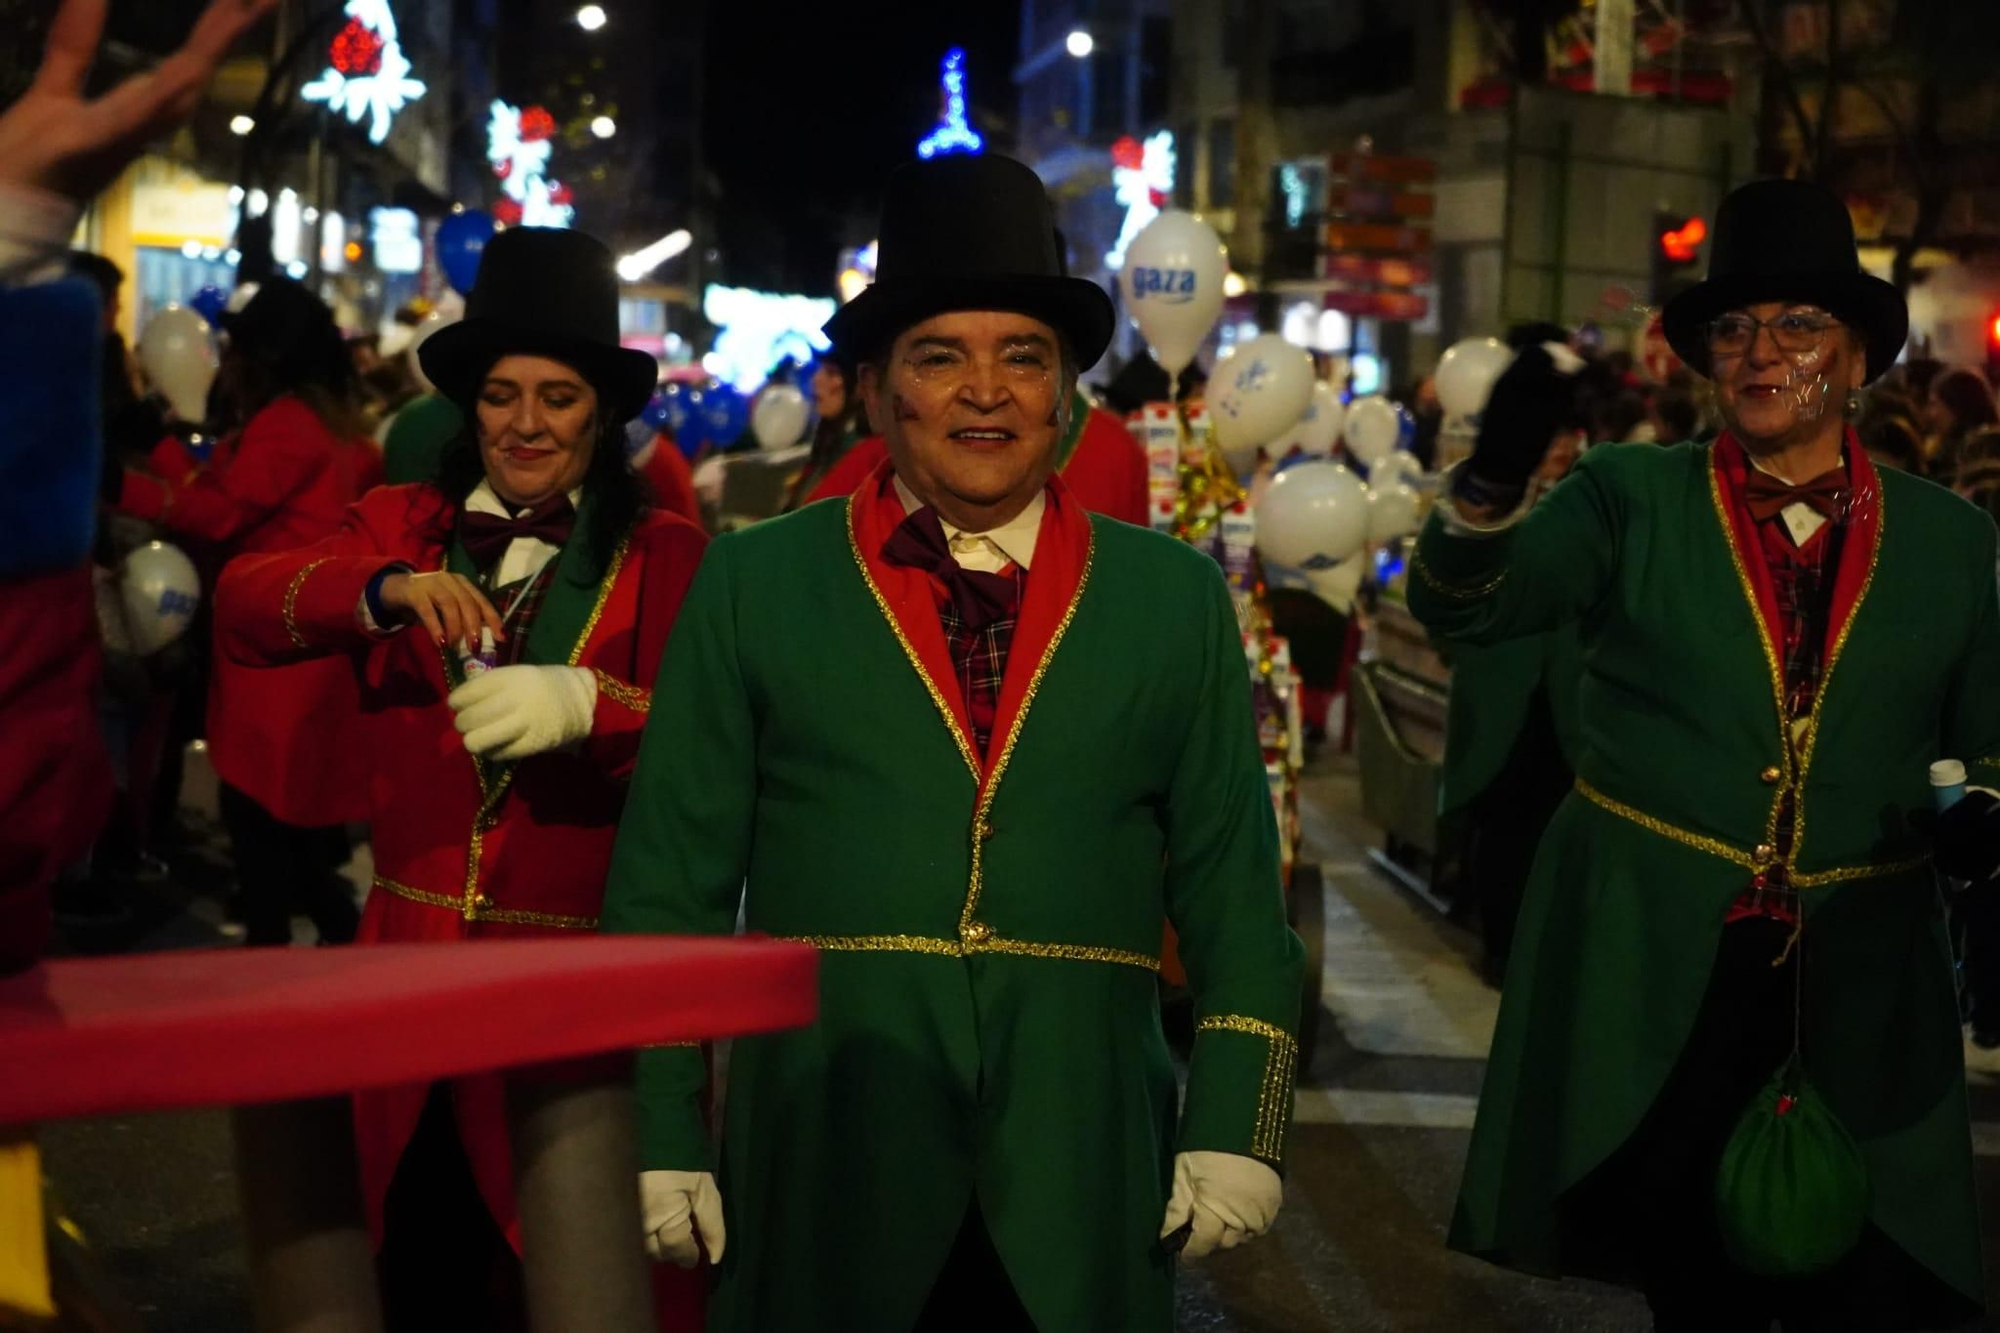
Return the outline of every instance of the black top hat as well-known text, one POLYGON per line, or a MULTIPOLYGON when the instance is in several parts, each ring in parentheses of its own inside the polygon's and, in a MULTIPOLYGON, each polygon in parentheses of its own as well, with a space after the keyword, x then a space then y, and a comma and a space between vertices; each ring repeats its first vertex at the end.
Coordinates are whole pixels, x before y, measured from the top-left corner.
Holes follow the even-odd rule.
POLYGON ((1004 310, 1030 315, 1062 332, 1083 371, 1096 363, 1111 339, 1115 316, 1109 297, 1096 283, 1066 275, 1045 187, 1029 167, 1005 156, 955 154, 900 166, 889 179, 879 232, 878 265, 874 283, 836 313, 823 329, 832 342, 858 359, 875 355, 906 328, 938 313, 955 310, 1004 310))
POLYGON ((423 371, 446 396, 466 406, 495 361, 507 354, 540 355, 574 367, 597 389, 610 420, 622 424, 638 414, 657 387, 658 364, 649 353, 619 346, 618 282, 610 252, 596 239, 572 230, 524 227, 502 230, 486 244, 463 319, 438 330, 417 349, 423 371))
POLYGON ((351 364, 344 340, 328 306, 307 287, 286 277, 272 276, 261 283, 253 297, 239 310, 222 312, 216 317, 220 327, 230 335, 230 348, 265 366, 283 386, 293 386, 307 382, 340 383, 351 364))
POLYGON ((1908 317, 1904 299, 1893 285, 1864 272, 1859 263, 1850 215, 1841 200, 1825 187, 1801 181, 1772 179, 1752 182, 1732 191, 1718 208, 1707 279, 1670 300, 1663 313, 1663 330, 1674 351, 1695 370, 1708 374, 1705 325, 1723 313, 1763 301, 1801 301, 1819 305, 1859 332, 1867 345, 1867 376, 1872 381, 1891 366, 1907 341, 1908 317))

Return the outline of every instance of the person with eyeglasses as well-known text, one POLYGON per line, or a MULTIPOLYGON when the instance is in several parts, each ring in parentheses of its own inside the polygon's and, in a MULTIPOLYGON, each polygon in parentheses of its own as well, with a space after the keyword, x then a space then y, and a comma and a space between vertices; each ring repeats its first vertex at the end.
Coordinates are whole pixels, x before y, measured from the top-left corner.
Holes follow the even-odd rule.
POLYGON ((1908 333, 1903 297, 1861 270, 1845 205, 1820 185, 1765 180, 1736 189, 1718 209, 1708 277, 1666 306, 1663 327, 1677 354, 1711 383, 1724 430, 1712 444, 1600 446, 1531 510, 1519 501, 1573 394, 1575 361, 1561 346, 1527 348, 1495 385, 1471 457, 1455 473, 1413 556, 1410 609, 1444 640, 1483 645, 1577 621, 1584 655, 1576 784, 1544 835, 1527 892, 1449 1244, 1513 1268, 1621 1281, 1645 1292, 1658 1330, 1956 1328, 1985 1306, 1958 1008, 1934 871, 1982 882, 2000 868, 1995 798, 1977 790, 1934 820, 1930 764, 1961 758, 1975 783, 2000 782, 2000 613, 1993 520, 1940 487, 1872 463, 1849 423, 1859 390, 1895 363, 1908 333))

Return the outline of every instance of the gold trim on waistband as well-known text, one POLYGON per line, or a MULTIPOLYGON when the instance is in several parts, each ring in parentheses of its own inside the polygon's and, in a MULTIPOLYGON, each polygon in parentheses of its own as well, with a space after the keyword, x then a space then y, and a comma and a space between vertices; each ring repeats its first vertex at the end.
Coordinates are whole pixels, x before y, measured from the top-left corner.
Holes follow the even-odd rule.
POLYGON ((1084 945, 1020 941, 989 934, 981 938, 962 940, 906 935, 846 936, 782 936, 777 938, 835 952, 912 952, 959 959, 984 952, 1074 961, 1105 962, 1158 971, 1159 959, 1139 952, 1084 945))
MULTIPOLYGON (((1574 785, 1578 793, 1601 808, 1661 836, 1715 856, 1752 871, 1763 869, 1776 863, 1775 856, 1761 861, 1752 853, 1715 839, 1680 828, 1639 811, 1604 794, 1579 778, 1574 785)), ((1786 881, 1796 890, 1903 873, 1920 868, 1929 860, 1928 855, 1895 861, 1840 867, 1814 872, 1788 871, 1786 881)))
POLYGON ((598 927, 599 918, 493 907, 483 896, 468 910, 462 897, 425 891, 378 874, 373 880, 374 887, 407 900, 459 913, 470 921, 542 926, 567 929, 594 930, 598 927))
POLYGON ((1293 1035, 1277 1025, 1248 1016, 1231 1014, 1205 1017, 1197 1025, 1195 1035, 1223 1031, 1258 1037, 1269 1043, 1259 1097, 1251 1148, 1252 1155, 1273 1163, 1281 1162, 1290 1113, 1292 1092, 1298 1052, 1297 1042, 1293 1035))

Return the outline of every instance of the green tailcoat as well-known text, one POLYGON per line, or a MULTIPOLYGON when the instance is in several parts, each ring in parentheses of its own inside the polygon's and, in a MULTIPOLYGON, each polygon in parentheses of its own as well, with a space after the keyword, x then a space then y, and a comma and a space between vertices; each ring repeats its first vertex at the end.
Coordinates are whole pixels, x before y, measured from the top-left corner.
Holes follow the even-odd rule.
POLYGON ((1489 539, 1452 536, 1435 516, 1422 534, 1410 588, 1411 609, 1439 635, 1478 644, 1579 620, 1584 661, 1578 786, 1549 827, 1529 885, 1451 1238, 1454 1247, 1538 1272, 1563 1271, 1556 1200, 1627 1138, 1657 1094, 1692 1026, 1729 908, 1769 851, 1782 795, 1798 794, 1790 879, 1803 893, 1803 1056, 1811 1078, 1859 1143, 1871 1174, 1871 1221, 1971 1308, 1983 1300, 1974 1175, 1952 972, 1937 890, 1907 815, 1931 804, 1926 769, 1938 757, 1963 757, 1980 783, 2000 774, 2000 615, 1992 522, 1949 492, 1892 470, 1879 474, 1880 525, 1846 538, 1858 595, 1835 601, 1836 637, 1814 711, 1794 752, 1780 723, 1781 675, 1727 513, 1711 449, 1644 445, 1599 447, 1514 529, 1489 539))
POLYGON ((1574 767, 1581 742, 1577 703, 1582 671, 1581 647, 1574 623, 1551 630, 1486 644, 1452 644, 1448 657, 1451 673, 1444 757, 1440 778, 1439 805, 1441 821, 1451 822, 1502 776, 1528 716, 1537 689, 1546 689, 1557 738, 1566 763, 1574 767))
MULTIPOLYGON (((741 896, 747 929, 821 945, 821 1010, 811 1028, 736 1042, 729 1069, 720 1177, 729 1235, 709 1327, 720 1332, 813 1328, 891 1332, 912 1325, 969 1204, 975 1200, 1018 1292, 1042 1331, 1172 1328, 1172 1265, 1155 1244, 1176 1150, 1221 1150, 1280 1164, 1288 1124, 1303 951, 1284 923, 1273 821, 1237 624, 1218 568, 1207 557, 1151 532, 1083 514, 1053 482, 1045 521, 1022 617, 1066 575, 1054 547, 1070 541, 1077 556, 1048 642, 1014 639, 992 762, 979 765, 953 716, 954 681, 927 668, 885 569, 862 558, 856 520, 874 483, 853 500, 820 503, 713 543, 679 617, 663 665, 607 888, 606 930, 715 934, 732 930, 741 896), (1154 968, 1167 918, 1179 932, 1201 1020, 1183 1110, 1161 1030, 1154 968)), ((641 1054, 642 1151, 647 1168, 706 1169, 711 1159, 698 1102, 703 1066, 695 1050, 641 1054)))

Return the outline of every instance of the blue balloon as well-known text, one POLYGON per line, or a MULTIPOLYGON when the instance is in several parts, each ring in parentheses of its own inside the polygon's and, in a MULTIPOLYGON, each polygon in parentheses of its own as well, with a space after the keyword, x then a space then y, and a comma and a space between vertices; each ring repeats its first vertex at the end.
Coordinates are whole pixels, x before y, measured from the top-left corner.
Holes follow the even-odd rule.
POLYGON ((701 413, 707 436, 720 447, 727 448, 742 435, 748 424, 749 408, 747 400, 732 386, 725 383, 712 386, 704 392, 701 407, 701 413))
POLYGON ((188 306, 200 314, 213 326, 218 324, 219 317, 226 309, 229 294, 218 286, 212 284, 204 286, 188 300, 188 306))
POLYGON ((495 223, 488 213, 478 210, 469 210, 447 216, 439 226, 436 237, 436 247, 438 262, 452 288, 462 295, 469 294, 474 284, 484 248, 495 232, 495 223))
POLYGON ((669 425, 670 414, 664 394, 656 393, 641 411, 640 420, 653 430, 657 431, 669 425))

